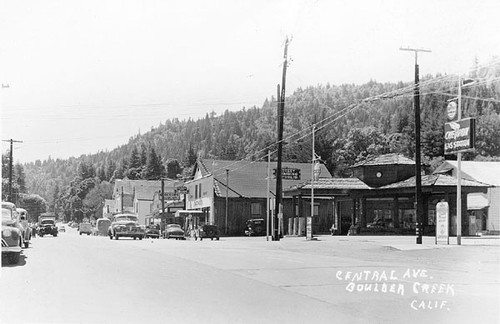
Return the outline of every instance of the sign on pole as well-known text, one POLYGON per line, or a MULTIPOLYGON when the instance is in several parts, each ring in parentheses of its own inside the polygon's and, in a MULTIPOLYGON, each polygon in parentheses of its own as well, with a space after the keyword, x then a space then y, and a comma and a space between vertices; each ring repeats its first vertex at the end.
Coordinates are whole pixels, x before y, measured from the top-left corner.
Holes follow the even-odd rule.
POLYGON ((436 244, 443 243, 449 244, 449 206, 447 202, 439 202, 436 206, 436 244))
MULTIPOLYGON (((282 170, 281 175, 282 173, 282 180, 301 180, 301 170, 296 168, 283 167, 282 170)), ((273 169, 273 175, 275 178, 277 171, 277 169, 273 169)))
POLYGON ((474 149, 475 135, 475 119, 471 118, 467 118, 454 122, 445 123, 445 155, 468 151, 474 149))

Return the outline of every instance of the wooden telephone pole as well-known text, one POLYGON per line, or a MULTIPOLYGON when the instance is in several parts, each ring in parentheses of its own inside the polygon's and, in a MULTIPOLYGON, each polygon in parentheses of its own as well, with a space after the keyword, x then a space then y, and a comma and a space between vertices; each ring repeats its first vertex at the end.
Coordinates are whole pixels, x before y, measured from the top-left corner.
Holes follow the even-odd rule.
POLYGON ((11 140, 2 140, 5 142, 10 142, 10 146, 9 163, 9 195, 7 201, 12 202, 14 202, 12 190, 13 174, 13 143, 22 143, 22 141, 10 139, 11 140))
POLYGON ((423 216, 423 207, 421 183, 421 165, 420 142, 420 102, 419 79, 419 67, 417 62, 418 52, 431 52, 430 50, 422 49, 414 49, 409 47, 407 48, 399 48, 403 51, 412 51, 415 55, 415 76, 414 99, 415 132, 415 161, 416 165, 415 169, 416 177, 416 181, 415 206, 417 222, 417 235, 416 244, 422 244, 423 226, 424 217, 423 216))
POLYGON ((289 41, 288 36, 285 42, 283 68, 282 77, 281 94, 280 91, 280 87, 278 84, 278 96, 277 100, 278 118, 278 155, 276 175, 276 196, 274 216, 274 225, 273 241, 280 241, 279 232, 279 226, 280 228, 279 220, 282 216, 283 209, 282 208, 282 157, 283 135, 283 121, 284 117, 285 95, 286 71, 288 63, 287 56, 287 52, 289 41))

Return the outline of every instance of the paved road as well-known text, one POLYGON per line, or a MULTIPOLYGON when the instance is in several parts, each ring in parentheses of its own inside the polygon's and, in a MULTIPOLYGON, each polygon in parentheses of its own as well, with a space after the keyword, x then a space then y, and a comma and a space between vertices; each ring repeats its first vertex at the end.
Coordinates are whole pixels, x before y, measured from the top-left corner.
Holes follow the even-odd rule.
POLYGON ((434 246, 432 238, 425 238, 423 245, 416 245, 412 237, 321 237, 316 241, 307 241, 303 238, 286 238, 278 242, 266 242, 264 238, 223 238, 219 241, 131 240, 127 239, 113 240, 105 237, 79 236, 72 229, 56 238, 49 237, 35 238, 31 247, 23 252, 20 264, 16 266, 3 266, 0 281, 0 323, 241 323, 305 323, 420 323, 425 320, 440 323, 498 323, 500 319, 499 305, 500 301, 500 239, 464 240, 464 246, 434 246))

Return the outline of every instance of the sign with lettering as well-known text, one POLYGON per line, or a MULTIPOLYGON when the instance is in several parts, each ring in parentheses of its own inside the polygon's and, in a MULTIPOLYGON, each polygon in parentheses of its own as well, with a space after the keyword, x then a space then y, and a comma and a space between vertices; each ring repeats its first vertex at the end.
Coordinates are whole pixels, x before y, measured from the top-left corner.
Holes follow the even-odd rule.
POLYGON ((467 118, 454 122, 445 123, 445 154, 453 154, 468 151, 474 149, 475 135, 475 119, 471 118, 467 118))
POLYGON ((306 240, 311 240, 313 238, 312 227, 312 217, 307 217, 306 224, 306 240))
MULTIPOLYGON (((282 173, 282 180, 300 180, 301 178, 301 173, 300 169, 295 168, 283 167, 282 170, 281 175, 282 173)), ((278 169, 274 169, 273 172, 273 176, 276 176, 277 170, 278 169)))
POLYGON ((179 196, 175 191, 173 192, 164 192, 164 199, 167 200, 179 200, 179 196))
POLYGON ((436 206, 436 244, 443 243, 449 244, 449 206, 447 202, 439 202, 436 206))
POLYGON ((188 191, 187 187, 183 186, 176 188, 176 192, 179 194, 187 194, 188 192, 188 191))

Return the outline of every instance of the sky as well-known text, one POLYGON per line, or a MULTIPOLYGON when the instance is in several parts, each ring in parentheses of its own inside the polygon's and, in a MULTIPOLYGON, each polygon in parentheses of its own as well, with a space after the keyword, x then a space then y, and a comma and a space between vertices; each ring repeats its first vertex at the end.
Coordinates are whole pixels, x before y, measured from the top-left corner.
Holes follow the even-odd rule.
POLYGON ((213 111, 220 116, 225 110, 235 111, 254 106, 261 107, 265 99, 276 95, 276 87, 281 81, 284 44, 287 37, 291 38, 288 50, 290 61, 287 71, 286 92, 290 96, 297 88, 329 83, 336 86, 345 83, 362 84, 371 80, 382 82, 413 81, 415 54, 399 50, 401 47, 422 48, 433 51, 417 55, 421 75, 438 73, 463 74, 468 72, 476 57, 481 64, 500 54, 500 0, 389 1, 379 0, 340 1, 336 0, 228 0, 212 1, 190 0, 96 0, 72 1, 30 0, 20 1, 0 0, 0 90, 2 153, 8 152, 10 138, 23 143, 14 143, 14 161, 24 163, 51 157, 64 159, 113 149, 128 142, 129 138, 139 133, 144 133, 170 119, 198 119, 213 111))

